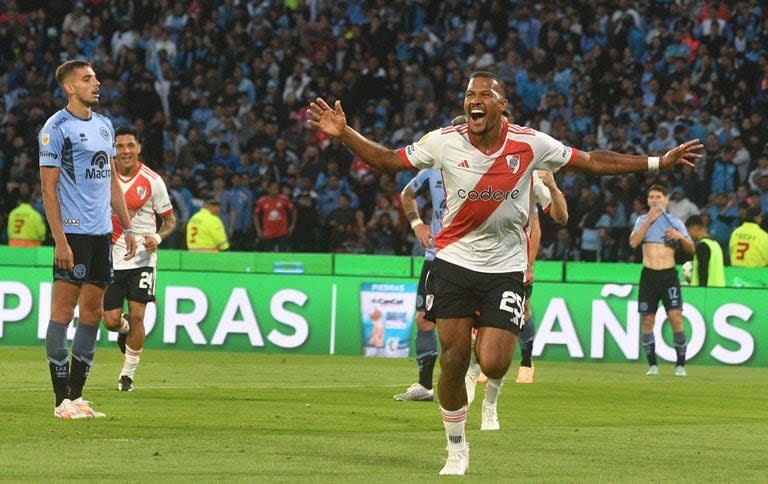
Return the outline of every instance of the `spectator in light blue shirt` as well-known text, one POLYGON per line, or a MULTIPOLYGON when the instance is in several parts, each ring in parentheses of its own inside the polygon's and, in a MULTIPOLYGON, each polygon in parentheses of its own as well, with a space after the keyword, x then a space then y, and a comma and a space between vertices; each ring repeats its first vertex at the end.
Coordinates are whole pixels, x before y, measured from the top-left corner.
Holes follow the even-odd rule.
POLYGON ((221 199, 220 215, 225 225, 231 245, 231 250, 240 251, 254 250, 255 246, 254 242, 253 213, 254 197, 249 188, 243 185, 243 175, 236 173, 231 176, 231 187, 222 194, 221 199))
POLYGON ((727 252, 728 245, 731 234, 739 222, 738 217, 738 210, 733 200, 729 199, 728 194, 723 192, 715 195, 712 205, 708 211, 711 222, 710 221, 709 232, 713 237, 724 249, 727 252))

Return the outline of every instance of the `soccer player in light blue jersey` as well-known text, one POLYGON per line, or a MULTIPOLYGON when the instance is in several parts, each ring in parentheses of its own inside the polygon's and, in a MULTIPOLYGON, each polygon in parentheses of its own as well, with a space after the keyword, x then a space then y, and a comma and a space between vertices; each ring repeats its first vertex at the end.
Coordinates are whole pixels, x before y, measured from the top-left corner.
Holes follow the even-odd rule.
POLYGON ((680 245, 689 256, 695 254, 695 245, 682 222, 666 212, 668 201, 666 186, 654 185, 648 189, 648 204, 651 210, 646 214, 638 218, 629 239, 630 246, 634 249, 642 244, 643 256, 643 267, 639 286, 638 303, 638 310, 642 317, 643 330, 642 341, 649 365, 647 376, 657 376, 659 372, 655 349, 654 326, 658 303, 662 301, 673 330, 673 339, 677 357, 675 376, 686 377, 685 363, 687 343, 682 320, 683 301, 674 257, 676 248, 680 245))
POLYGON ((63 63, 56 69, 56 80, 68 98, 67 106, 49 118, 39 133, 39 159, 43 204, 55 243, 53 275, 53 302, 46 337, 46 348, 55 398, 54 416, 65 419, 96 418, 105 415, 94 410, 82 397, 82 391, 93 362, 105 288, 113 278, 111 247, 112 224, 110 207, 115 212, 128 235, 126 259, 131 259, 137 250, 131 222, 117 178, 113 177, 114 131, 109 119, 91 110, 98 103, 100 84, 90 64, 84 61, 74 60, 63 63), (71 363, 67 346, 66 331, 79 301, 79 321, 73 341, 71 363))
POLYGON ((441 220, 445 209, 445 197, 441 173, 439 169, 425 169, 420 171, 406 186, 401 193, 402 206, 419 243, 425 248, 425 258, 420 277, 417 291, 416 312, 417 333, 416 342, 416 355, 419 373, 419 382, 413 384, 405 392, 394 395, 394 399, 400 401, 412 400, 419 401, 430 401, 434 400, 433 379, 434 368, 437 357, 437 340, 435 334, 435 323, 424 316, 430 307, 426 302, 426 282, 435 253, 434 237, 442 228, 441 220), (429 225, 425 224, 420 217, 416 197, 428 194, 432 204, 432 218, 429 225))

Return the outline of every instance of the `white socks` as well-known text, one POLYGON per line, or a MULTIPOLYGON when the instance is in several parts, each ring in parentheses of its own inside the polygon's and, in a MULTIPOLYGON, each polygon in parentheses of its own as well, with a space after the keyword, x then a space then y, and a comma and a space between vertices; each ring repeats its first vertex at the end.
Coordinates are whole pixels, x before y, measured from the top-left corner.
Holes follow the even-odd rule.
POLYGON ((133 380, 135 371, 137 366, 140 361, 140 356, 143 349, 135 350, 126 345, 126 350, 125 355, 124 364, 123 368, 121 372, 121 376, 125 375, 133 380))
POLYGON ((467 407, 465 406, 457 410, 451 411, 441 407, 441 411, 447 439, 447 451, 461 451, 466 449, 467 445, 465 432, 465 428, 467 413, 467 407))
POLYGON ((495 405, 503 383, 503 378, 497 379, 493 379, 489 378, 486 387, 485 400, 488 404, 495 405))

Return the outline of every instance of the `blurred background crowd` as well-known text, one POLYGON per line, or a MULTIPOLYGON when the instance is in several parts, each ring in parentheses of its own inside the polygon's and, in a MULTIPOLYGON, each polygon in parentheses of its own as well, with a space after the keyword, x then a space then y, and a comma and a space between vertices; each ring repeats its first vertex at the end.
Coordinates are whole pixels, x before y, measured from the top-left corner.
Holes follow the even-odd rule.
POLYGON ((274 250, 420 254, 400 207, 399 193, 414 173, 392 176, 374 172, 335 140, 320 135, 306 123, 306 103, 317 96, 342 100, 349 123, 367 136, 393 148, 410 143, 462 113, 463 92, 470 72, 489 69, 504 78, 514 122, 541 130, 579 149, 660 155, 685 139, 700 138, 705 145, 704 157, 696 166, 658 175, 591 178, 565 168, 555 176, 571 210, 567 228, 544 219, 541 258, 560 260, 635 261, 627 240, 636 218, 647 211, 645 190, 654 182, 667 186, 671 193, 670 212, 682 219, 701 213, 715 239, 725 246, 750 207, 768 212, 768 7, 763 1, 614 0, 486 1, 444 0, 83 0, 0 0, 0 184, 0 237, 5 238, 8 212, 25 200, 41 212, 36 136, 45 120, 66 102, 53 76, 56 66, 67 59, 91 61, 101 82, 101 105, 95 109, 110 117, 115 127, 131 124, 139 131, 143 148, 142 161, 165 178, 177 214, 179 233, 163 242, 163 248, 184 248, 184 224, 207 200, 216 199, 234 250, 274 250))

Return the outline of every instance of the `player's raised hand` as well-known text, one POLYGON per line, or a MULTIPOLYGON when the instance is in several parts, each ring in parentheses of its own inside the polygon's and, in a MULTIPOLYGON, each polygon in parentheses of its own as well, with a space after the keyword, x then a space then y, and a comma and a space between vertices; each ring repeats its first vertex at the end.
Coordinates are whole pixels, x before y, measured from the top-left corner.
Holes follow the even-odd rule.
POLYGON ((699 139, 695 139, 686 142, 668 151, 661 159, 658 167, 663 170, 673 168, 678 165, 689 166, 693 167, 694 165, 693 161, 703 156, 704 155, 694 152, 703 149, 704 145, 700 143, 699 139))
POLYGON ((668 228, 665 232, 665 237, 670 240, 681 240, 685 238, 685 237, 682 233, 677 230, 673 228, 668 228))
POLYGON ((546 187, 552 190, 556 190, 557 186, 553 176, 552 172, 545 170, 537 170, 537 174, 546 187))
POLYGON ((648 213, 647 220, 651 223, 658 219, 663 213, 663 211, 660 207, 656 206, 652 206, 649 212, 648 213))
POLYGON ((308 113, 315 119, 310 119, 309 123, 313 126, 332 136, 337 137, 341 134, 347 124, 345 114, 342 108, 340 100, 336 100, 333 109, 322 98, 318 98, 310 103, 308 113))

